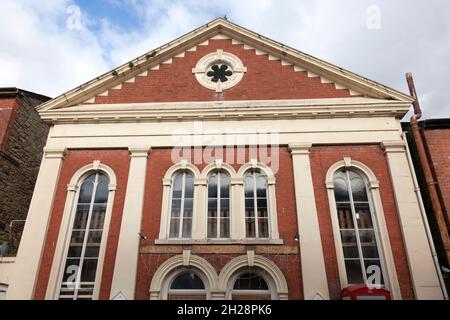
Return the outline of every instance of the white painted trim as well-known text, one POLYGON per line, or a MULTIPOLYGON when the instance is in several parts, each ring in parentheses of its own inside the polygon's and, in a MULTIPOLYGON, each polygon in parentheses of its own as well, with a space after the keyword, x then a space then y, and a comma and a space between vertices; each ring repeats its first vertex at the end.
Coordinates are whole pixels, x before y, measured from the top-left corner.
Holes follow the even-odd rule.
POLYGON ((326 176, 325 185, 327 189, 335 246, 341 286, 343 288, 348 285, 341 238, 334 191, 334 176, 337 171, 343 168, 347 168, 353 170, 361 175, 367 185, 367 192, 373 221, 374 221, 374 229, 380 249, 380 261, 382 265, 384 279, 387 289, 391 291, 393 299, 401 300, 401 293, 391 245, 390 242, 381 199, 379 192, 379 183, 377 177, 370 168, 361 162, 349 158, 346 158, 333 164, 327 172, 326 176))

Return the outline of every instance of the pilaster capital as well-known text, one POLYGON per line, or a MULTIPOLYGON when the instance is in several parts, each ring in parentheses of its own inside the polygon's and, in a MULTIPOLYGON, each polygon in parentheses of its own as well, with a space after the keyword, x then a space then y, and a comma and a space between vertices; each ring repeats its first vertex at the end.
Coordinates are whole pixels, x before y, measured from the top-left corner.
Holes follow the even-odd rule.
POLYGON ((310 148, 312 147, 312 143, 291 143, 288 145, 289 151, 290 151, 292 155, 308 155, 310 152, 310 148))
POLYGON ((44 158, 49 159, 64 159, 65 156, 67 152, 67 148, 65 147, 47 147, 47 146, 43 148, 44 154, 44 158))
POLYGON ((402 153, 406 151, 406 142, 402 140, 394 140, 390 141, 382 141, 381 145, 383 150, 386 152, 384 153, 402 153))
POLYGON ((131 146, 128 148, 130 155, 130 157, 133 158, 138 158, 147 157, 151 150, 151 147, 147 146, 131 146))

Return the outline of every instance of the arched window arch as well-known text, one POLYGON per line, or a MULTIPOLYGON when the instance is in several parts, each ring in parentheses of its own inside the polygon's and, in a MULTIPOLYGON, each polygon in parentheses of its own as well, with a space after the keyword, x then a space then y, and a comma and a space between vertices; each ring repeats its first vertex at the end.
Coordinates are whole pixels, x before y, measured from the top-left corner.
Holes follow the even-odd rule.
POLYGON ((336 211, 338 220, 347 279, 347 284, 364 284, 383 286, 384 282, 382 258, 379 242, 376 222, 368 188, 367 179, 356 170, 343 168, 335 172, 333 181, 334 185, 334 192, 336 204, 336 211))
POLYGON ((262 273, 254 270, 242 272, 235 278, 231 294, 233 300, 270 300, 272 297, 271 293, 271 289, 268 283, 262 273))
POLYGON ((104 232, 104 227, 109 195, 109 188, 110 180, 108 175, 103 170, 96 170, 87 172, 77 185, 76 201, 74 208, 75 212, 70 223, 69 240, 65 250, 65 254, 58 298, 64 300, 89 300, 93 298, 96 281, 98 275, 100 252, 104 232))
POLYGON ((168 300, 206 300, 208 292, 203 279, 199 274, 199 273, 191 269, 187 269, 177 273, 170 282, 168 288, 168 300))
POLYGON ((210 239, 226 239, 230 237, 230 211, 231 205, 230 201, 231 197, 231 179, 229 174, 224 170, 214 170, 209 173, 207 185, 208 185, 207 232, 207 237, 210 239))
POLYGON ((191 238, 192 234, 192 227, 194 196, 194 174, 188 170, 180 170, 175 172, 172 178, 172 184, 170 210, 169 238, 178 239, 191 238))
POLYGON ((245 234, 246 238, 270 238, 269 217, 268 190, 268 182, 267 175, 262 171, 258 169, 251 169, 246 171, 244 175, 245 219, 245 234))

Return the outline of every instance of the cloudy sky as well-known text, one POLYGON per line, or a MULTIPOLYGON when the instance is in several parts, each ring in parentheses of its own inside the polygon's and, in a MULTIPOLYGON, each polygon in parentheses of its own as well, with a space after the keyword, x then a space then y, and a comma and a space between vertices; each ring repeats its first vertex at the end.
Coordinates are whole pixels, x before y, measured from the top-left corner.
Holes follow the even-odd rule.
POLYGON ((140 0, 1 0, 2 8, 0 12, 0 86, 13 86, 54 97, 107 71, 200 26, 217 17, 227 15, 228 19, 249 29, 404 92, 408 92, 404 75, 408 71, 413 72, 425 118, 450 117, 450 0, 421 1, 401 0, 320 0, 208 0, 186 1, 140 0))

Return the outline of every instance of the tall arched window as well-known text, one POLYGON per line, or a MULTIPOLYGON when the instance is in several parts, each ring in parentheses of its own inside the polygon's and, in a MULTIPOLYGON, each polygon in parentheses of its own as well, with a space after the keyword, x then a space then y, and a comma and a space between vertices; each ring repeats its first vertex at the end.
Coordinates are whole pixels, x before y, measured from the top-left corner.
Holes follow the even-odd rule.
POLYGON ((90 300, 93 296, 95 283, 101 242, 108 198, 108 190, 109 178, 105 173, 98 171, 89 175, 83 180, 79 189, 78 200, 76 206, 76 210, 72 224, 69 246, 66 252, 66 256, 62 280, 59 295, 59 299, 66 300, 90 300))
POLYGON ((258 274, 253 272, 248 272, 240 275, 236 280, 233 286, 232 297, 233 300, 271 300, 271 293, 268 285, 265 279, 258 274))
POLYGON ((384 281, 383 272, 379 247, 379 242, 377 238, 377 228, 368 195, 367 184, 364 178, 354 171, 348 170, 342 170, 335 173, 334 178, 334 191, 345 265, 348 284, 359 284, 364 283, 370 285, 383 285, 384 281))
POLYGON ((205 300, 207 292, 204 284, 202 279, 194 272, 187 271, 180 274, 171 282, 168 293, 168 300, 205 300))
POLYGON ((223 171, 215 170, 208 177, 208 229, 207 234, 209 239, 224 239, 230 237, 230 176, 223 171))
POLYGON ((267 176, 260 171, 256 170, 250 170, 244 174, 245 196, 245 214, 246 238, 269 238, 269 222, 268 205, 267 201, 268 197, 267 192, 267 176))
POLYGON ((194 175, 189 171, 179 171, 173 176, 172 187, 172 193, 170 213, 170 225, 169 238, 191 238, 192 232, 193 207, 194 195, 194 175))

